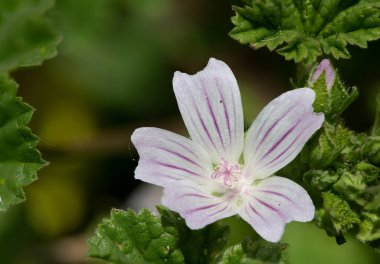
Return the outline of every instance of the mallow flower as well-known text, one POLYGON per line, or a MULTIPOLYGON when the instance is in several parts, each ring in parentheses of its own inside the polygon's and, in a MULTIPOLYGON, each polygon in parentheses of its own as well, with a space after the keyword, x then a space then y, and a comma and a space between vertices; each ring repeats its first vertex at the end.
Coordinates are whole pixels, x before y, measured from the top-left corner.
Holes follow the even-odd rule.
POLYGON ((211 58, 205 69, 193 75, 176 72, 173 79, 173 87, 180 111, 191 139, 157 128, 147 127, 136 129, 131 137, 140 157, 135 173, 135 178, 150 183, 164 187, 162 203, 170 209, 179 213, 191 229, 200 229, 211 223, 237 214, 251 225, 258 234, 270 242, 278 242, 284 231, 285 224, 292 221, 310 222, 314 217, 315 208, 307 192, 298 184, 288 179, 272 175, 293 160, 316 130, 320 128, 324 120, 324 114, 313 112, 314 91, 306 87, 286 92, 269 103, 259 114, 245 135, 241 98, 237 82, 231 70, 224 62, 211 58))

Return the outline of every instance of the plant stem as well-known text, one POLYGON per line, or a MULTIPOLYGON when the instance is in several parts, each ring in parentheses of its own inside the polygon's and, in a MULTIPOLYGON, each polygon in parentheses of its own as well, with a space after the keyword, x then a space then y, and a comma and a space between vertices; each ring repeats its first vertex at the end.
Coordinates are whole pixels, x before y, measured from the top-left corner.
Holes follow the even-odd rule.
POLYGON ((301 87, 305 86, 306 83, 309 75, 309 73, 312 67, 312 64, 307 64, 303 62, 300 62, 296 64, 296 76, 295 83, 297 87, 301 87))
POLYGON ((380 135, 380 93, 377 97, 376 102, 376 108, 375 119, 373 127, 371 132, 372 136, 380 135))

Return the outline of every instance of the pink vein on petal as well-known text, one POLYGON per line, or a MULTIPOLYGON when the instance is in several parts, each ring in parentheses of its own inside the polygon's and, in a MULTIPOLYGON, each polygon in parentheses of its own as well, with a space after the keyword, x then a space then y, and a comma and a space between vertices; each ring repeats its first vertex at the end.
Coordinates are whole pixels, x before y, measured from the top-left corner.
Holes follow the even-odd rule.
POLYGON ((290 128, 278 141, 273 145, 261 159, 260 161, 264 159, 266 157, 283 142, 283 140, 287 138, 294 129, 300 124, 304 117, 304 115, 300 118, 301 119, 297 121, 295 125, 290 128))
POLYGON ((186 213, 190 213, 189 214, 200 211, 215 207, 219 205, 221 203, 216 203, 218 204, 214 204, 206 206, 200 207, 186 211, 186 213))
POLYGON ((268 208, 269 209, 273 211, 277 214, 283 219, 283 217, 280 211, 275 208, 267 203, 256 197, 254 197, 256 201, 257 201, 261 204, 268 208))
MULTIPOLYGON (((266 139, 270 133, 284 117, 292 111, 296 106, 292 106, 292 107, 288 109, 285 113, 280 116, 280 118, 275 121, 272 125, 265 133, 258 145, 257 148, 259 148, 266 139)), ((259 135, 261 131, 265 125, 268 119, 270 119, 269 117, 260 128, 258 133, 259 135)))
POLYGON ((181 154, 166 148, 158 146, 155 147, 157 148, 167 152, 177 156, 197 166, 202 169, 203 169, 202 166, 201 166, 197 163, 189 158, 181 154))
POLYGON ((214 125, 216 129, 221 143, 224 149, 224 144, 223 139, 221 135, 220 129, 218 124, 213 110, 211 104, 208 93, 207 92, 205 88, 205 85, 203 81, 201 81, 202 90, 208 105, 209 112, 213 120, 214 125))
POLYGON ((211 142, 213 146, 219 155, 220 155, 220 153, 213 140, 212 139, 212 138, 209 131, 208 130, 204 122, 204 121, 201 116, 198 108, 196 105, 194 98, 192 96, 193 102, 193 104, 197 114, 199 120, 200 120, 202 127, 206 133, 210 142, 211 142))
POLYGON ((191 174, 196 176, 200 176, 200 175, 194 172, 184 168, 169 164, 161 162, 156 161, 155 163, 165 167, 171 168, 179 170, 184 171, 191 174))
MULTIPOLYGON (((232 144, 232 135, 230 125, 230 120, 226 105, 225 100, 225 99, 222 92, 221 92, 219 80, 217 79, 215 79, 216 84, 218 91, 219 94, 221 98, 221 102, 223 106, 224 112, 224 113, 226 120, 227 127, 229 134, 229 143, 232 144)), ((233 100, 232 101, 234 104, 233 100)))

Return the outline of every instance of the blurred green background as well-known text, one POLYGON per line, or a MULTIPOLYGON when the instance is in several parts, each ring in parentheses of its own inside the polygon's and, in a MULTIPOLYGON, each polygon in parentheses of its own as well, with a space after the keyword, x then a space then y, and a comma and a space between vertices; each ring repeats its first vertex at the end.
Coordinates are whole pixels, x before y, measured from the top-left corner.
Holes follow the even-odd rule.
MULTIPOLYGON (((0 263, 98 263, 86 257, 86 240, 93 232, 100 219, 109 214, 110 207, 123 208, 147 205, 147 201, 132 195, 134 189, 147 198, 151 205, 158 201, 159 193, 134 180, 133 172, 139 158, 130 142, 130 136, 135 128, 143 126, 155 126, 186 134, 173 94, 171 81, 175 70, 194 73, 202 69, 211 56, 225 61, 234 71, 241 89, 247 127, 258 112, 271 99, 290 88, 289 78, 294 77, 295 69, 294 63, 264 49, 255 51, 232 40, 227 34, 233 28, 230 19, 232 12, 231 5, 237 1, 171 0, 57 0, 56 5, 48 14, 63 37, 58 56, 36 68, 18 70, 12 74, 20 85, 19 94, 37 110, 31 124, 33 131, 42 138, 39 148, 50 165, 40 171, 38 180, 26 189, 27 201, 0 216, 0 263)), ((295 223, 287 226, 284 241, 290 243, 289 258, 292 264, 315 263, 332 263, 353 264, 380 263, 380 257, 373 251, 349 238, 347 243, 340 246, 313 225, 295 223)), ((348 126, 359 131, 366 131, 370 128, 374 113, 375 97, 380 90, 380 42, 370 43, 368 50, 351 48, 353 59, 334 62, 348 85, 358 85, 361 96, 345 114, 348 126)), ((247 227, 243 222, 233 227, 235 240, 244 235, 247 227)))

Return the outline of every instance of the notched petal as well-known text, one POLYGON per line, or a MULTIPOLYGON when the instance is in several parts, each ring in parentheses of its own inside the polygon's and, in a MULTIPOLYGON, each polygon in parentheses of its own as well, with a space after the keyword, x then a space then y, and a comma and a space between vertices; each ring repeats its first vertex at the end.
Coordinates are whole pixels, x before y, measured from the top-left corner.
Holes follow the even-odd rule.
POLYGON ((224 62, 211 58, 205 69, 193 75, 189 75, 181 72, 176 72, 173 79, 173 85, 179 108, 187 128, 192 139, 204 147, 209 154, 214 162, 219 162, 220 158, 224 158, 232 162, 237 162, 242 151, 243 145, 243 117, 242 106, 239 89, 235 78, 231 70, 224 62))

